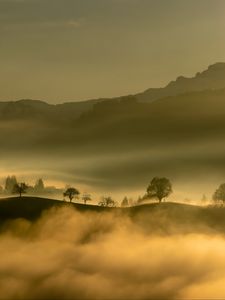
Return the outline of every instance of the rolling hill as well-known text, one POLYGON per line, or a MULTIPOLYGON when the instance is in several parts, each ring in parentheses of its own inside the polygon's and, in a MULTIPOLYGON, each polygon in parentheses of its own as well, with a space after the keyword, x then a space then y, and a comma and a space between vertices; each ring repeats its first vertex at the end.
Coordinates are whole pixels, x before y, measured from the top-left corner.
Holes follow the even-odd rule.
POLYGON ((176 203, 162 203, 148 204, 126 208, 105 208, 93 205, 85 205, 35 197, 12 197, 14 198, 2 199, 0 201, 0 225, 4 227, 5 222, 22 218, 33 222, 37 220, 48 210, 53 208, 58 209, 67 207, 72 208, 79 212, 88 214, 93 213, 112 213, 120 217, 127 216, 143 229, 152 233, 156 230, 165 233, 172 233, 181 232, 185 233, 198 232, 209 230, 213 233, 218 232, 225 233, 225 208, 211 206, 205 207, 196 206, 176 203))

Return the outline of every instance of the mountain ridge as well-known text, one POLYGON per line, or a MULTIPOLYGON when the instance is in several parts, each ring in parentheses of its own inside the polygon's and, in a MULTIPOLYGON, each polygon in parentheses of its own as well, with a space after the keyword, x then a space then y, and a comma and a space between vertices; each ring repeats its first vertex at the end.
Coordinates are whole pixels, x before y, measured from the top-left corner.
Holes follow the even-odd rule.
POLYGON ((62 109, 70 111, 71 107, 73 109, 73 113, 79 116, 81 114, 89 109, 93 108, 94 104, 105 101, 115 101, 132 96, 136 98, 140 102, 150 102, 170 96, 174 96, 185 93, 193 91, 197 91, 213 89, 221 89, 225 88, 225 62, 217 62, 216 64, 209 65, 207 69, 201 72, 197 72, 195 76, 193 77, 178 76, 176 80, 170 81, 165 87, 157 88, 149 88, 142 92, 136 94, 130 95, 121 96, 109 98, 105 98, 89 99, 81 101, 73 101, 65 102, 57 104, 51 104, 46 101, 37 99, 23 99, 7 101, 0 101, 0 105, 3 104, 15 104, 20 105, 28 104, 33 106, 37 108, 41 106, 49 107, 57 109, 62 109), (75 106, 77 111, 75 113, 75 106))
POLYGON ((178 76, 176 80, 168 83, 165 87, 161 88, 151 88, 146 90, 142 93, 137 94, 136 97, 142 102, 150 102, 169 96, 174 96, 185 93, 193 91, 199 91, 213 89, 221 89, 225 88, 225 63, 219 62, 209 66, 207 69, 201 72, 197 72, 194 77, 190 77, 178 76))

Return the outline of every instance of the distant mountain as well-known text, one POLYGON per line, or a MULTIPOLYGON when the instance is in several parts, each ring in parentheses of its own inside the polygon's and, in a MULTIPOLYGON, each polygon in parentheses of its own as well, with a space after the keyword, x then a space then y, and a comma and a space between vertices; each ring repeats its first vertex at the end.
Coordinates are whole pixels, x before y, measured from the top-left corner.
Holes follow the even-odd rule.
POLYGON ((79 117, 84 113, 93 109, 94 105, 97 103, 112 101, 116 102, 135 98, 140 102, 150 102, 170 96, 174 96, 187 93, 187 92, 222 89, 225 88, 225 63, 217 63, 207 67, 209 68, 201 73, 197 73, 195 77, 191 78, 187 78, 182 76, 178 77, 176 81, 171 81, 165 88, 151 88, 141 93, 131 96, 127 96, 111 98, 107 98, 93 99, 85 101, 62 103, 64 104, 51 105, 43 101, 26 99, 15 101, 0 102, 0 118, 5 119, 44 118, 50 121, 55 119, 62 120, 75 119, 79 117))
POLYGON ((197 73, 195 77, 191 78, 188 78, 181 76, 176 79, 176 81, 171 81, 166 87, 162 88, 151 88, 143 92, 136 95, 137 99, 142 102, 149 102, 169 96, 173 96, 189 92, 196 91, 208 90, 213 89, 221 89, 225 88, 225 63, 217 63, 207 67, 209 68, 201 73, 197 73))
POLYGON ((39 100, 23 99, 24 100, 0 102, 0 118, 3 120, 28 119, 38 118, 45 119, 49 121, 57 119, 60 120, 65 120, 79 117, 82 113, 92 109, 94 104, 101 100, 92 100, 80 102, 76 102, 66 103, 54 105, 39 100))
POLYGON ((138 102, 135 97, 126 98, 115 101, 107 101, 95 104, 93 109, 80 117, 74 124, 74 131, 79 130, 83 131, 82 139, 85 135, 86 144, 98 141, 107 142, 107 145, 120 144, 120 150, 123 144, 133 148, 137 147, 141 149, 144 145, 153 146, 165 144, 166 145, 178 142, 185 141, 186 143, 195 139, 211 138, 222 137, 225 133, 225 89, 219 90, 211 90, 207 91, 191 92, 180 95, 166 97, 150 103, 147 102, 143 103, 138 102))
POLYGON ((169 145, 175 146, 179 142, 191 143, 195 140, 210 139, 218 138, 223 142, 223 136, 225 136, 225 89, 220 90, 216 90, 196 92, 192 92, 180 95, 167 97, 153 102, 139 103, 136 98, 131 96, 115 100, 99 102, 78 117, 76 114, 76 110, 73 104, 64 104, 60 106, 49 105, 37 102, 27 102, 11 103, 6 105, 0 120, 0 135, 4 142, 1 146, 2 151, 5 148, 11 150, 13 145, 18 149, 38 148, 45 149, 53 148, 56 152, 61 148, 69 148, 73 149, 74 153, 80 149, 88 153, 90 149, 94 147, 97 153, 102 153, 107 152, 118 147, 119 152, 130 150, 133 151, 169 145), (18 104, 21 110, 16 109, 18 104), (33 108, 38 106, 37 111, 33 108))

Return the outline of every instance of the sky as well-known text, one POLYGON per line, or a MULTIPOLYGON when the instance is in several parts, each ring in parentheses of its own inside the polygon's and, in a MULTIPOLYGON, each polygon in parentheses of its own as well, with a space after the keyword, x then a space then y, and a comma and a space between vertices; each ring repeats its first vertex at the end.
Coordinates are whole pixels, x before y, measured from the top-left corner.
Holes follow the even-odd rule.
POLYGON ((57 103, 104 97, 111 97, 137 93, 151 87, 162 87, 180 75, 188 76, 194 76, 198 71, 202 71, 215 62, 225 61, 225 0, 219 0, 0 0, 0 100, 35 99, 45 100, 50 103, 57 103))

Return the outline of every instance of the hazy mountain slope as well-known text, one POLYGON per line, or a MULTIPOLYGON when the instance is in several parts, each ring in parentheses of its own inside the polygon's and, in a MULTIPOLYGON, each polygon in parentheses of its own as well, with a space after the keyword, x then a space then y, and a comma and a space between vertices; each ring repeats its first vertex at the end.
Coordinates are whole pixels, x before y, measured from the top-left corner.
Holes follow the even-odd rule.
MULTIPOLYGON (((19 173, 36 178, 40 176, 69 183, 77 182, 89 187, 93 190, 102 189, 118 190, 123 187, 129 189, 141 189, 148 184, 149 178, 156 175, 162 175, 185 182, 191 178, 196 181, 200 180, 205 183, 211 177, 216 184, 225 177, 225 140, 225 89, 219 90, 208 90, 192 92, 168 97, 151 102, 139 102, 134 96, 123 97, 106 101, 81 103, 79 114, 75 104, 50 105, 39 101, 22 100, 17 102, 0 103, 0 135, 1 139, 0 156, 0 164, 4 173, 19 173)), ((210 186, 210 182, 205 185, 210 186)))
POLYGON ((225 90, 195 92, 163 99, 150 103, 138 103, 134 98, 98 103, 90 110, 77 119, 68 114, 66 120, 54 117, 51 121, 37 118, 5 121, 0 120, 0 135, 2 139, 0 163, 5 170, 13 167, 17 170, 37 172, 68 182, 79 182, 96 188, 104 186, 111 187, 137 187, 141 184, 147 184, 146 179, 159 174, 166 175, 180 180, 196 174, 197 178, 202 178, 207 174, 215 174, 214 178, 225 175, 225 143, 224 139, 225 133, 225 90))
POLYGON ((79 119, 72 122, 69 130, 63 136, 58 139, 58 148, 67 145, 73 158, 69 163, 69 167, 65 167, 70 175, 79 173, 90 182, 92 178, 99 180, 98 185, 117 186, 130 186, 135 187, 144 184, 146 179, 159 174, 182 180, 194 179, 193 173, 196 177, 196 181, 201 178, 206 182, 205 176, 214 176, 213 180, 218 181, 217 176, 223 177, 225 173, 225 144, 224 140, 225 132, 225 90, 195 92, 159 100, 153 103, 123 102, 104 102, 95 105, 93 111, 85 114, 79 119), (81 157, 82 165, 79 165, 79 157, 81 157))
MULTIPOLYGON (((54 122, 57 120, 67 122, 68 119, 76 119, 82 114, 92 109, 96 103, 126 100, 132 99, 132 96, 126 96, 122 97, 118 97, 110 99, 96 99, 78 102, 72 102, 55 105, 51 105, 39 100, 22 100, 16 101, 0 102, 0 117, 5 120, 20 119, 28 119, 39 118, 54 122)), ((141 102, 150 102, 170 96, 173 96, 189 92, 196 91, 221 89, 225 88, 225 63, 218 63, 213 65, 209 66, 207 70, 201 73, 197 73, 195 77, 191 78, 186 78, 181 76, 175 81, 170 82, 165 88, 152 88, 142 93, 135 95, 136 99, 141 102)))
MULTIPOLYGON (((35 144, 38 148, 53 147, 58 146, 61 148, 67 147, 79 149, 85 147, 95 147, 100 150, 105 148, 116 147, 120 142, 120 147, 142 148, 146 145, 167 145, 183 141, 187 142, 196 139, 221 137, 225 132, 225 90, 194 92, 172 97, 165 98, 152 103, 138 103, 134 97, 125 98, 121 100, 114 101, 107 101, 95 104, 93 109, 83 114, 80 118, 75 118, 73 114, 64 112, 60 117, 57 112, 41 113, 41 109, 39 109, 39 114, 29 113, 30 118, 16 118, 15 109, 13 114, 8 113, 10 120, 3 117, 0 122, 0 133, 4 141, 2 148, 16 144, 18 149, 33 147, 35 144)), ((19 112, 20 116, 27 113, 29 107, 25 106, 24 110, 19 112)))
POLYGON ((41 119, 45 119, 49 121, 54 120, 52 121, 61 120, 66 120, 69 118, 76 118, 80 116, 84 112, 92 109, 94 104, 100 100, 94 100, 81 102, 67 103, 55 105, 51 105, 45 102, 37 100, 31 100, 27 99, 25 100, 14 101, 6 102, 0 102, 0 115, 1 119, 7 120, 24 119, 34 119, 32 118, 41 119))
POLYGON ((77 123, 77 127, 89 136, 88 139, 104 138, 111 140, 116 140, 122 137, 122 140, 148 140, 150 144, 161 141, 163 144, 170 138, 177 140, 197 137, 201 138, 204 136, 208 137, 211 135, 215 136, 224 133, 225 118, 225 90, 220 90, 216 91, 211 91, 195 92, 172 97, 165 98, 152 103, 140 103, 133 101, 128 102, 124 101, 99 103, 95 105, 93 111, 82 116, 77 123))
POLYGON ((188 78, 181 76, 176 79, 176 81, 171 81, 166 87, 162 88, 151 88, 147 90, 142 93, 137 94, 136 97, 141 101, 152 101, 169 96, 172 96, 188 92, 195 91, 199 91, 211 89, 220 89, 225 88, 225 63, 217 63, 207 67, 209 68, 201 73, 197 73, 195 77, 191 78, 188 78))

